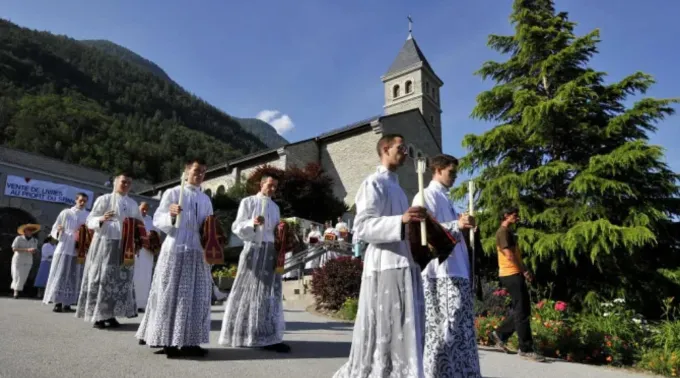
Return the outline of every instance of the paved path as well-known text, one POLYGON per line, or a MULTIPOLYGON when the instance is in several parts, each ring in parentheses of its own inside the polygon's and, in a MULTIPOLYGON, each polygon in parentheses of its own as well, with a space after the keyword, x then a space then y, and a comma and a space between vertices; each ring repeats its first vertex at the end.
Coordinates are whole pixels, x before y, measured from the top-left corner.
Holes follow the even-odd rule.
MULTIPOLYGON (((0 378, 49 378, 64 376, 96 378, 101 377, 240 377, 292 377, 315 378, 330 377, 346 360, 350 350, 351 325, 322 318, 299 309, 287 309, 285 315, 287 322, 286 341, 294 349, 290 355, 284 355, 258 350, 222 348, 216 345, 223 313, 222 305, 212 307, 212 327, 210 353, 206 360, 168 360, 163 356, 154 355, 151 349, 137 345, 134 337, 140 318, 120 320, 123 325, 119 330, 96 330, 72 314, 53 314, 50 307, 35 300, 0 298, 0 333, 3 344, 0 350, 0 378)), ((480 355, 484 377, 548 377, 552 378, 591 377, 605 378, 614 377, 651 377, 617 370, 559 362, 542 364, 525 361, 516 356, 481 350, 480 355)))

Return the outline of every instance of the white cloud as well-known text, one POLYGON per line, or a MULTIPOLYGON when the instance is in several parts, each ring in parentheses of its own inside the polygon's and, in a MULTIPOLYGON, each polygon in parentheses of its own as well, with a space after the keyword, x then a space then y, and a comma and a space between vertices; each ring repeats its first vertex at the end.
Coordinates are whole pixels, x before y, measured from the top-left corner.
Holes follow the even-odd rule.
POLYGON ((293 129, 295 126, 291 118, 287 114, 283 114, 276 110, 262 110, 257 114, 256 118, 268 123, 273 126, 279 135, 282 135, 287 132, 293 129))

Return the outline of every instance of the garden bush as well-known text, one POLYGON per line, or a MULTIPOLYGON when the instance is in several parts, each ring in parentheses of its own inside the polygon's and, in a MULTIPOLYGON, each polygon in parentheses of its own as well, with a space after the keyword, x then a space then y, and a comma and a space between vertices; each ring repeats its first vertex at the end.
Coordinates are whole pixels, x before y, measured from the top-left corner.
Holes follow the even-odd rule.
POLYGON ((312 280, 311 292, 314 296, 318 308, 323 308, 335 311, 339 310, 348 298, 358 298, 360 289, 363 268, 363 264, 361 260, 350 257, 339 257, 328 262, 322 267, 314 270, 312 280))

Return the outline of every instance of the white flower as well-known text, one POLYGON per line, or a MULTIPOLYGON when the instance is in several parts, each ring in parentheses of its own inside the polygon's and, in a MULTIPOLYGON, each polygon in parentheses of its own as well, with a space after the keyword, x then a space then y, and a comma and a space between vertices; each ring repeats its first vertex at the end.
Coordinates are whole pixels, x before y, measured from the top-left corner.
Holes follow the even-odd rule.
POLYGON ((611 307, 614 305, 610 302, 604 302, 606 303, 602 303, 601 306, 606 307, 611 307))
POLYGON ((617 303, 625 303, 625 299, 621 298, 617 298, 612 302, 617 303))
POLYGON ((637 324, 641 324, 642 323, 641 319, 633 318, 633 320, 632 318, 633 322, 637 324))
POLYGON ((603 314, 604 317, 608 317, 610 314, 611 313, 607 312, 603 314))

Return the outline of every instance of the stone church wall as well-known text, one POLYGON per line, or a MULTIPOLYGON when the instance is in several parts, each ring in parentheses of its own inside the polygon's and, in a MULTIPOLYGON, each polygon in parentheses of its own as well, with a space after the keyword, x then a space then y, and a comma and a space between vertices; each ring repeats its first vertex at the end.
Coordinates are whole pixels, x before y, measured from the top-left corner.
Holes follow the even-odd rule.
POLYGON ((369 131, 339 140, 325 143, 321 146, 321 165, 334 181, 334 193, 336 197, 346 202, 348 206, 352 207, 359 186, 366 177, 375 171, 379 164, 379 160, 376 149, 376 145, 381 136, 372 131, 369 131))
POLYGON ((319 163, 319 148, 316 141, 312 140, 308 140, 303 142, 292 144, 285 147, 286 159, 286 167, 289 168, 296 165, 299 168, 303 168, 310 163, 319 163))

